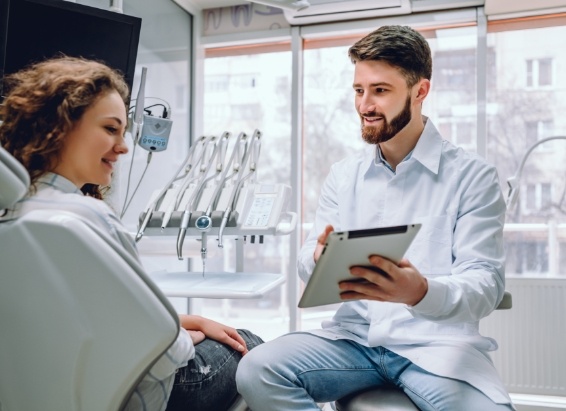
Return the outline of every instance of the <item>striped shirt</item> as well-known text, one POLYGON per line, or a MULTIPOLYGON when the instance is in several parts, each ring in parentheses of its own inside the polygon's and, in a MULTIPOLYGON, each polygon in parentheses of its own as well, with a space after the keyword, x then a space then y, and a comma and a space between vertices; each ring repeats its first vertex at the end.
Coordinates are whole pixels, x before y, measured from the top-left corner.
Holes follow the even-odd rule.
MULTIPOLYGON (((69 180, 59 175, 52 173, 47 173, 38 179, 36 185, 37 191, 21 200, 0 218, 0 222, 12 220, 32 211, 37 210, 70 211, 84 218, 101 229, 107 231, 114 240, 138 261, 140 261, 135 242, 130 234, 111 208, 103 201, 86 196, 69 180)), ((178 338, 165 354, 161 357, 137 386, 125 409, 129 411, 134 410, 165 410, 172 387, 176 370, 187 365, 188 360, 194 357, 195 350, 189 334, 181 328, 178 338)))

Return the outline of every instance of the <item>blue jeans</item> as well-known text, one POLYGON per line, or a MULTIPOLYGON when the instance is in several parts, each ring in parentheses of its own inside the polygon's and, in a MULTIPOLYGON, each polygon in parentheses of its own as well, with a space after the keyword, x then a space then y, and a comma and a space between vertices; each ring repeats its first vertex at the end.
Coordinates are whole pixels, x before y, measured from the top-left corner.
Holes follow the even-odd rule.
POLYGON ((253 411, 288 410, 319 410, 316 403, 332 402, 356 391, 382 385, 395 385, 405 392, 420 410, 473 411, 508 411, 513 409, 510 404, 497 404, 467 383, 431 374, 404 358, 382 347, 366 347, 349 340, 330 340, 306 333, 291 333, 261 345, 244 357, 239 366, 236 376, 237 388, 253 411))
MULTIPOLYGON (((227 346, 208 338, 195 346, 195 358, 189 361, 187 366, 178 370, 167 406, 166 411, 184 411, 188 410, 195 411, 208 411, 212 410, 219 411, 228 409, 238 395, 235 382, 235 375, 238 364, 242 357, 239 353, 227 346)), ((261 338, 246 330, 237 330, 246 342, 247 347, 249 350, 264 342, 261 338)))

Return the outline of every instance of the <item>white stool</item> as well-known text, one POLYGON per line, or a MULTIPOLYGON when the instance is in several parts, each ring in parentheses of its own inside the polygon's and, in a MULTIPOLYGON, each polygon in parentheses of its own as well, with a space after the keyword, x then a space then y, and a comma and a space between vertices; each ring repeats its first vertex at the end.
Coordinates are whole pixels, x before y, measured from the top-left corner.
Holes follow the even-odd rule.
POLYGON ((401 390, 392 386, 390 387, 380 387, 371 389, 348 396, 336 401, 336 407, 337 411, 418 411, 418 409, 405 393, 401 390))

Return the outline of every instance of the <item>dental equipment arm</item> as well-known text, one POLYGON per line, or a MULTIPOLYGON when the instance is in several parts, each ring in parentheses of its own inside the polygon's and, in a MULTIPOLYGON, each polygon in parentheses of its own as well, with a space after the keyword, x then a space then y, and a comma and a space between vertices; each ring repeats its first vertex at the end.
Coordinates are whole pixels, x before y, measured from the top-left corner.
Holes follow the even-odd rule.
POLYGON ((164 213, 161 225, 162 232, 166 228, 174 210, 177 209, 181 200, 181 196, 190 185, 192 183, 198 179, 198 176, 194 176, 194 172, 198 167, 203 158, 207 146, 213 138, 212 136, 206 137, 202 136, 198 143, 193 145, 191 149, 195 154, 197 149, 200 145, 201 149, 199 155, 194 154, 192 155, 197 157, 194 163, 188 165, 188 170, 181 183, 175 191, 172 201, 167 206, 164 213))
POLYGON ((238 195, 243 183, 251 174, 250 173, 244 177, 243 174, 245 170, 245 167, 248 162, 254 163, 254 171, 257 163, 257 158, 250 160, 250 156, 253 151, 255 155, 259 155, 259 147, 255 147, 255 145, 260 143, 261 133, 257 128, 252 136, 252 140, 246 150, 239 168, 238 176, 234 185, 228 202, 228 206, 224 212, 221 222, 218 235, 218 245, 221 249, 223 246, 223 233, 232 212, 236 205, 238 195))
MULTIPOLYGON (((204 159, 201 163, 201 173, 194 190, 189 199, 183 212, 177 240, 177 255, 179 260, 183 260, 182 253, 182 247, 191 216, 203 190, 205 185, 208 180, 206 177, 209 173, 218 150, 218 144, 214 144, 215 137, 212 137, 211 141, 214 145, 214 149, 208 162, 205 166, 204 159)), ((203 150, 202 154, 204 157, 205 150, 203 150)))
POLYGON ((230 194, 227 207, 223 213, 223 215, 219 229, 218 238, 218 247, 223 249, 223 232, 231 215, 232 209, 232 204, 235 197, 238 185, 238 181, 247 161, 247 156, 250 150, 248 148, 247 135, 242 132, 242 140, 233 149, 238 152, 237 157, 240 160, 234 164, 233 169, 234 173, 230 177, 236 176, 236 180, 233 184, 230 194), (242 149, 243 146, 243 154, 240 153, 242 149))
MULTIPOLYGON (((252 138, 251 147, 251 151, 249 159, 249 173, 243 177, 241 179, 238 183, 241 185, 247 180, 254 176, 256 172, 259 159, 260 150, 261 146, 261 133, 259 130, 255 130, 252 138)), ((241 188, 241 186, 238 190, 238 194, 241 188)), ((254 178, 251 178, 252 183, 254 178)), ((235 201, 237 202, 237 197, 235 201)))
POLYGON ((215 178, 217 174, 221 174, 215 190, 212 196, 204 215, 198 217, 195 223, 195 227, 201 232, 201 255, 203 271, 203 275, 204 277, 207 252, 207 234, 212 225, 212 220, 210 216, 214 207, 217 198, 220 194, 224 181, 227 168, 224 164, 228 143, 228 139, 230 136, 230 132, 224 132, 218 144, 217 151, 216 174, 212 177, 211 177, 203 182, 203 187, 210 178, 215 178))
MULTIPOLYGON (((196 144, 190 148, 187 156, 181 165, 173 176, 168 183, 164 187, 155 199, 150 203, 146 209, 143 221, 142 221, 135 237, 135 241, 139 242, 143 236, 148 223, 151 219, 156 208, 158 203, 166 193, 168 189, 178 177, 182 170, 186 168, 193 155, 196 144)), ((201 137, 201 142, 205 137, 201 137)), ((190 173, 190 169, 186 171, 190 173)))
MULTIPOLYGON (((261 148, 261 132, 257 128, 254 132, 252 139, 253 139, 253 143, 252 150, 253 150, 249 169, 250 169, 250 176, 254 176, 256 174, 261 148)), ((252 183, 255 182, 253 178, 251 180, 252 183)))

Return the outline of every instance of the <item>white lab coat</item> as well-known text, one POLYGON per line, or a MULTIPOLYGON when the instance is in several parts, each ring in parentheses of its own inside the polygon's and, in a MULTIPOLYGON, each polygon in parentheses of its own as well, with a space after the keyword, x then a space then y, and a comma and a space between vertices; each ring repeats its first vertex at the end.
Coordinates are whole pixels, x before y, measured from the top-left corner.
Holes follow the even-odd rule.
POLYGON ((323 186, 313 228, 300 252, 298 266, 300 277, 307 282, 314 267, 313 254, 317 238, 327 224, 332 224, 337 231, 416 223, 422 223, 422 228, 405 256, 428 280, 428 293, 416 306, 410 307, 403 304, 368 301, 349 302, 341 305, 332 320, 324 322, 322 330, 310 330, 314 334, 332 339, 347 338, 367 346, 384 346, 432 373, 468 382, 498 403, 511 403, 510 399, 488 353, 498 348, 493 339, 479 335, 479 320, 492 312, 503 297, 504 289, 504 255, 502 234, 504 225, 505 207, 495 167, 489 165, 479 156, 465 151, 442 139, 432 122, 425 117, 425 128, 414 150, 397 168, 395 173, 382 162, 375 146, 369 146, 365 151, 334 164, 323 186))

